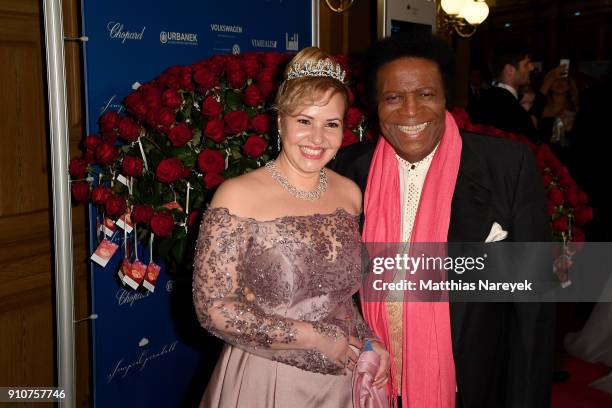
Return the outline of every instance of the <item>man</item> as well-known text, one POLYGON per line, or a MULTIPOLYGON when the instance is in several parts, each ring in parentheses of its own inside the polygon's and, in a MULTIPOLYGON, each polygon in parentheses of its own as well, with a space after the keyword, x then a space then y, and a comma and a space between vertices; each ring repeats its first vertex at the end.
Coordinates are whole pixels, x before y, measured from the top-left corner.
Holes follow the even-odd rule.
POLYGON ((518 90, 530 84, 530 74, 534 67, 528 49, 522 44, 518 42, 507 42, 498 44, 493 51, 491 62, 491 70, 495 80, 493 86, 487 91, 482 93, 480 100, 468 107, 468 112, 474 122, 490 125, 506 131, 520 134, 526 136, 533 142, 538 142, 537 131, 530 116, 520 105, 518 90))
MULTIPOLYGON (((391 37, 378 42, 369 53, 371 98, 376 103, 382 137, 375 143, 359 143, 340 151, 331 168, 357 182, 364 194, 363 240, 367 242, 484 242, 496 221, 508 234, 507 240, 521 242, 548 241, 550 235, 545 208, 545 196, 533 155, 525 145, 459 131, 452 117, 445 110, 451 57, 442 40, 429 37, 408 39, 391 37)), ((472 303, 375 302, 362 298, 364 316, 377 335, 384 341, 391 355, 391 394, 403 408, 438 408, 545 407, 549 405, 552 356, 553 309, 538 304, 472 303)))

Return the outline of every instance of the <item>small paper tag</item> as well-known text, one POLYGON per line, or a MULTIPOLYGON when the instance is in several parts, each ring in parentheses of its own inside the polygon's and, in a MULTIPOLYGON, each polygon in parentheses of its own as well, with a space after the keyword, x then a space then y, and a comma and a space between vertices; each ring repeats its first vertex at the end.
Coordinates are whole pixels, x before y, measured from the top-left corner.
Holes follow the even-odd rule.
POLYGON ((146 272, 143 283, 143 287, 144 287, 151 292, 154 292, 155 285, 160 272, 161 267, 154 263, 150 262, 147 267, 146 272))
POLYGON ((144 278, 146 270, 146 266, 141 262, 137 260, 133 263, 132 263, 130 268, 124 276, 123 281, 128 285, 134 289, 137 289, 144 278))
POLYGON ((116 177, 117 181, 129 188, 129 183, 128 179, 124 176, 120 174, 116 177))
POLYGON ((102 267, 105 267, 114 254, 118 248, 118 244, 106 239, 103 239, 98 246, 94 252, 91 256, 90 259, 95 262, 102 267))
POLYGON ((101 227, 102 230, 106 236, 111 237, 117 229, 115 222, 111 219, 107 217, 105 217, 103 223, 101 227))
POLYGON ((133 223, 131 219, 131 211, 129 208, 126 213, 119 218, 116 222, 116 225, 125 230, 128 234, 132 232, 133 228, 133 223))
POLYGON ((163 207, 169 210, 177 209, 181 212, 183 212, 184 211, 180 204, 176 201, 172 201, 167 203, 162 206, 163 207))
POLYGON ((129 260, 128 258, 124 258, 124 259, 118 271, 118 275, 121 281, 124 282, 125 278, 129 272, 130 269, 132 264, 129 260))

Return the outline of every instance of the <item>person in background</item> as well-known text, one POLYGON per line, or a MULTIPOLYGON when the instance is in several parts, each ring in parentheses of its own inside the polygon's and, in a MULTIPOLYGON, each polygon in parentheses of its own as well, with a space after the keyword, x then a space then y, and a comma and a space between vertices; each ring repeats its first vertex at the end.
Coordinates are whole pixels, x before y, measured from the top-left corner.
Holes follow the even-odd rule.
POLYGON ((201 407, 287 408, 353 408, 350 371, 357 360, 356 352, 367 339, 380 358, 380 365, 372 386, 381 387, 387 382, 389 355, 364 322, 351 297, 360 287, 361 253, 358 219, 361 209, 361 191, 352 181, 324 168, 341 146, 343 135, 343 121, 348 102, 342 67, 317 48, 311 47, 299 52, 289 64, 277 96, 279 142, 282 146, 278 157, 261 168, 223 183, 217 191, 202 221, 194 264, 193 299, 201 326, 227 342, 201 402, 201 407))

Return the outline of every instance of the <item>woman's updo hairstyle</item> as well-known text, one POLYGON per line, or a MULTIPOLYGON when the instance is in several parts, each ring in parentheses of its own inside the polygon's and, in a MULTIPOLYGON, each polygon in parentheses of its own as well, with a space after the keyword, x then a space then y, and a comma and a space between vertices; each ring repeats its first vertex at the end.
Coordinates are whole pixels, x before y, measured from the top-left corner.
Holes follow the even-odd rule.
POLYGON ((280 115, 294 115, 300 106, 309 105, 325 105, 333 95, 340 94, 344 102, 345 112, 348 107, 348 94, 344 81, 345 73, 341 66, 328 54, 316 47, 309 47, 300 51, 288 64, 284 74, 284 80, 280 86, 275 101, 275 107, 280 115), (332 92, 323 100, 323 96, 331 90, 332 92))

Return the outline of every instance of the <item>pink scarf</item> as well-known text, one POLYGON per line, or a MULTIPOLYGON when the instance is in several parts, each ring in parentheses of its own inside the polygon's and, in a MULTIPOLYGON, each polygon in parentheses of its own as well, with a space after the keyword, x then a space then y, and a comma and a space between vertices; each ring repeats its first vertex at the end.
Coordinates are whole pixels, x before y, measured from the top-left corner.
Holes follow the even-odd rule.
MULTIPOLYGON (((403 329, 402 404, 404 408, 455 408, 456 380, 452 350, 449 306, 447 302, 403 302, 403 329)), ((446 112, 445 130, 431 164, 424 184, 411 237, 411 242, 446 242, 450 220, 451 203, 459 168, 462 145, 462 141, 456 124, 450 113, 446 112)), ((391 243, 400 241, 401 234, 400 187, 398 163, 392 147, 382 136, 378 142, 371 162, 364 201, 365 220, 362 237, 365 243, 391 243)), ((374 331, 385 344, 392 356, 386 302, 369 299, 362 294, 363 315, 374 331)), ((398 393, 395 387, 395 363, 391 357, 391 377, 387 387, 394 400, 398 393)))

